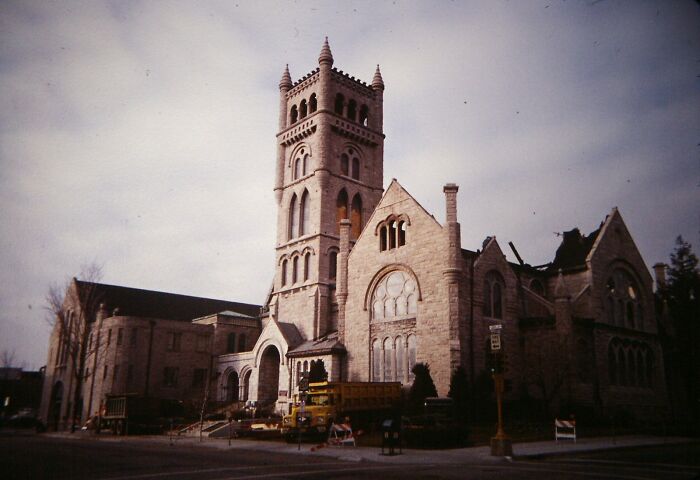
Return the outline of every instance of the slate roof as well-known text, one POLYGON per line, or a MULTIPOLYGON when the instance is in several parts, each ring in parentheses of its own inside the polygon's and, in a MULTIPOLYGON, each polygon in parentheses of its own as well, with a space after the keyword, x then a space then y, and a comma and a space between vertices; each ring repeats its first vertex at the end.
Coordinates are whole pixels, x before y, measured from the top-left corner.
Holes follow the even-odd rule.
POLYGON ((303 342, 303 338, 294 324, 282 322, 276 322, 279 328, 286 340, 287 344, 290 349, 295 347, 303 342))
POLYGON ((197 318, 225 311, 229 311, 257 318, 260 312, 260 305, 249 304, 198 297, 119 286, 88 282, 74 279, 82 302, 86 296, 93 296, 97 303, 105 303, 108 311, 112 312, 115 308, 119 308, 119 315, 182 321, 190 321, 197 318))
POLYGON ((337 334, 329 334, 328 336, 313 340, 306 341, 292 350, 288 351, 287 356, 294 357, 315 354, 325 354, 333 352, 345 352, 346 350, 344 346, 338 341, 337 334))

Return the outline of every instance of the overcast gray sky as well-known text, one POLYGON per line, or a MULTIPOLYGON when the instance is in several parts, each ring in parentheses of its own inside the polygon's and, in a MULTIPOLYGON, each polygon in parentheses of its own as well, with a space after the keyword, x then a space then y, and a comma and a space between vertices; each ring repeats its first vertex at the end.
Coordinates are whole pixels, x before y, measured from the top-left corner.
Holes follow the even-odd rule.
POLYGON ((385 81, 385 187, 394 176, 441 222, 444 217, 443 183, 458 183, 463 248, 477 249, 486 235, 496 235, 504 248, 512 240, 527 263, 538 264, 553 260, 560 232, 579 226, 585 234, 595 229, 615 205, 619 208, 649 266, 667 258, 679 233, 700 248, 700 7, 694 1, 584 1, 374 2, 235 1, 207 2, 56 2, 20 0, 0 2, 0 349, 14 349, 19 360, 36 369, 45 363, 49 330, 42 307, 47 286, 79 272, 81 264, 96 261, 104 265, 105 283, 262 304, 272 281, 275 213, 273 186, 279 79, 287 62, 294 80, 315 68, 324 36, 328 36, 337 67, 369 83, 378 63, 385 81))

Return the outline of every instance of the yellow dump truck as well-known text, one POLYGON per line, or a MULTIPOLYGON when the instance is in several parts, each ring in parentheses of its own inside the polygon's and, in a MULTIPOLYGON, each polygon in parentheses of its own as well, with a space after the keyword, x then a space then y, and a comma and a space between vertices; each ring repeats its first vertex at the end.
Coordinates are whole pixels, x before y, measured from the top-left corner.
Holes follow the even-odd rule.
POLYGON ((281 429, 282 435, 291 440, 300 434, 325 434, 332 423, 343 423, 348 416, 355 429, 370 422, 398 414, 401 398, 401 384, 397 382, 320 382, 310 384, 303 403, 299 397, 294 404, 289 415, 284 416, 281 429))

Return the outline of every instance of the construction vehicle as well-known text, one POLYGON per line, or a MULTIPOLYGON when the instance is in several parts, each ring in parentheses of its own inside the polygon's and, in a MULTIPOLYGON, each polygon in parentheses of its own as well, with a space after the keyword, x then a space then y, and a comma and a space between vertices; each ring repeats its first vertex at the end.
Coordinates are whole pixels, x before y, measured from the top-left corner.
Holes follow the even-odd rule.
POLYGON ((103 405, 100 417, 100 429, 110 429, 115 435, 126 435, 130 433, 159 433, 175 419, 181 418, 183 414, 182 402, 132 394, 112 395, 108 394, 103 405))
POLYGON ((348 418, 357 431, 358 427, 367 428, 385 418, 400 415, 401 382, 319 382, 309 384, 307 392, 301 392, 297 397, 290 414, 284 416, 281 427, 282 436, 291 441, 300 435, 326 435, 333 423, 347 423, 348 418))

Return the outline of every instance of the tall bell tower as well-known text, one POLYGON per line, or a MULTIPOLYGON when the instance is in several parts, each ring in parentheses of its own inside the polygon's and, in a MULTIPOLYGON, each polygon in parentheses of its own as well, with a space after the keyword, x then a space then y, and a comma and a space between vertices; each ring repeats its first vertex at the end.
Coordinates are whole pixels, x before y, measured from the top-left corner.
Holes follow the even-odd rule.
POLYGON ((307 340, 318 338, 337 330, 337 305, 335 301, 335 288, 340 220, 347 219, 351 222, 351 245, 361 232, 380 199, 383 191, 383 97, 384 85, 378 65, 370 85, 333 67, 334 60, 326 37, 319 58, 319 66, 293 83, 287 66, 280 81, 279 131, 277 135, 277 160, 274 192, 278 207, 275 261, 276 271, 273 289, 269 303, 270 313, 277 321, 295 324, 302 336, 307 340))

